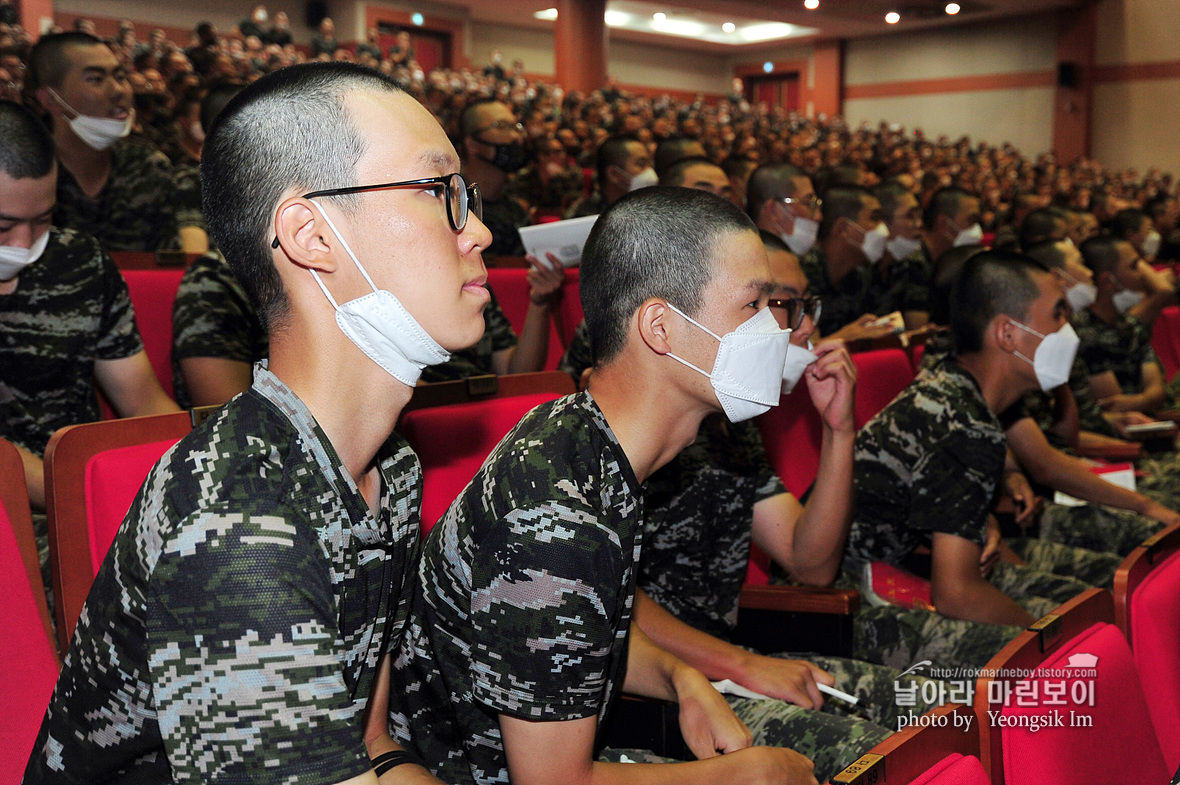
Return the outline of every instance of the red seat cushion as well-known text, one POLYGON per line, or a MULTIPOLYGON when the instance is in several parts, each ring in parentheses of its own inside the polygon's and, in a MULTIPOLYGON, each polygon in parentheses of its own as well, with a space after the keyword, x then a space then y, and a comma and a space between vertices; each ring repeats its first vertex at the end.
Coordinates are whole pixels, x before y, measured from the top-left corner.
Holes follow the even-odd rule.
MULTIPOLYGON (((1043 662, 1032 679, 1016 682, 1016 687, 1036 691, 1036 698, 1025 695, 1026 706, 1019 705, 1020 697, 1014 691, 1006 706, 992 706, 1008 723, 1024 717, 1042 718, 1060 711, 1065 727, 1044 727, 1035 732, 1030 727, 1000 727, 1006 785, 1076 785, 1080 783, 1167 782, 1172 772, 1167 769, 1149 714, 1139 675, 1125 638, 1114 624, 1095 624, 1060 647, 1058 651, 1043 662), (1082 691, 1083 705, 1075 704, 1074 683, 1086 684, 1091 679, 1059 676, 1077 669, 1069 664, 1072 656, 1082 654, 1096 656, 1093 705, 1082 691), (1044 685, 1065 682, 1065 705, 1048 705, 1044 685), (1089 717, 1091 727, 1071 727, 1072 715, 1089 717)), ((980 717, 981 722, 991 722, 993 728, 998 727, 991 717, 980 717)))
MULTIPOLYGON (((488 272, 488 286, 495 295, 501 309, 518 337, 523 328, 529 304, 527 274, 528 268, 490 268, 488 272)), ((561 357, 564 352, 564 345, 558 333, 555 321, 550 317, 549 326, 548 351, 544 367, 538 370, 556 370, 561 357)))
POLYGON ((157 270, 125 270, 121 271, 127 283, 130 296, 135 312, 136 324, 144 343, 145 350, 155 373, 165 391, 170 397, 174 395, 171 361, 173 331, 172 324, 172 308, 184 269, 161 269, 157 270))
POLYGON ((567 347, 577 328, 584 319, 584 313, 580 297, 580 280, 578 268, 566 269, 566 280, 563 290, 562 298, 557 315, 560 323, 560 331, 565 340, 567 347))
POLYGON ((422 465, 424 483, 421 518, 423 533, 427 532, 443 515, 452 502, 473 478, 486 458, 500 441, 528 411, 540 404, 561 397, 555 393, 536 393, 464 404, 420 409, 407 413, 401 425, 401 431, 417 453, 422 465))
POLYGON ((1176 624, 1180 616, 1180 551, 1155 567, 1139 585, 1130 600, 1132 647, 1135 660, 1142 678, 1152 721, 1170 771, 1180 768, 1180 624, 1176 624))
POLYGON ((179 441, 174 439, 108 450, 96 454, 88 461, 86 469, 86 501, 89 539, 93 566, 96 575, 99 567, 134 499, 152 467, 168 449, 179 441))
POLYGON ((55 653, 36 603, 34 591, 42 591, 41 587, 30 585, 29 574, 19 548, 12 524, 5 509, 0 504, 0 586, 4 599, 0 606, 0 673, 4 673, 3 708, 0 712, 0 783, 16 783, 20 782, 58 675, 55 653))
POLYGON ((964 756, 958 753, 952 753, 915 779, 911 780, 909 785, 989 785, 990 781, 979 759, 973 756, 964 756))
POLYGON ((894 399, 914 379, 914 371, 905 352, 900 349, 884 349, 853 354, 852 358, 857 368, 858 378, 855 392, 854 411, 855 426, 859 429, 894 399))

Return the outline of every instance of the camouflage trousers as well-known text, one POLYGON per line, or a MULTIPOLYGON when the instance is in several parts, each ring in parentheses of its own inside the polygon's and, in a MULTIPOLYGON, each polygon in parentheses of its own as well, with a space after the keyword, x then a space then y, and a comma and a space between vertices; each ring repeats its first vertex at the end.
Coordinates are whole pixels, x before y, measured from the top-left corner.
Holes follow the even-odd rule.
POLYGON ((1125 556, 1145 539, 1163 527, 1161 523, 1133 512, 1105 506, 1090 504, 1074 507, 1056 504, 1048 504, 1041 516, 1038 525, 1038 531, 1041 539, 1088 550, 1125 556))
POLYGON ((32 520, 43 585, 46 597, 49 615, 52 622, 56 627, 55 606, 55 599, 52 587, 52 580, 49 553, 47 518, 44 513, 32 512, 32 520))
MULTIPOLYGON (((981 668, 1023 629, 1018 626, 1000 625, 951 619, 931 611, 905 609, 893 606, 862 608, 854 620, 854 657, 904 670, 926 659, 940 667, 971 669, 981 668)), ((997 564, 989 578, 990 582, 1038 618, 1092 586, 1109 586, 1120 559, 1112 554, 1102 554, 1035 539, 1015 539, 1008 543, 1028 565, 997 564)))
POLYGON ((1141 476, 1137 478, 1137 490, 1173 510, 1180 510, 1180 452, 1170 452, 1143 459, 1137 462, 1136 467, 1141 476))

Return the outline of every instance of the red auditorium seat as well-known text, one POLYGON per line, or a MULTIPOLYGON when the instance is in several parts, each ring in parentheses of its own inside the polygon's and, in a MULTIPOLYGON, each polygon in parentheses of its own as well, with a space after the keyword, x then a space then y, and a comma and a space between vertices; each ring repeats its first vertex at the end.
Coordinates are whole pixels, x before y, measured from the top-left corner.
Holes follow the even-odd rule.
MULTIPOLYGON (((515 333, 519 336, 523 327, 529 304, 527 274, 527 267, 496 267, 488 269, 488 284, 515 333)), ((543 370, 555 370, 564 351, 564 344, 558 332, 556 323, 551 312, 549 323, 549 334, 548 351, 543 370)))
POLYGON ((422 525, 424 534, 441 518, 450 504, 474 476, 486 458, 503 437, 529 410, 542 403, 575 392, 574 383, 568 375, 557 371, 489 377, 418 386, 398 428, 419 456, 423 472, 422 525), (483 384, 495 384, 491 387, 480 390, 483 384))
POLYGON ((212 407, 188 412, 105 421, 61 428, 51 439, 45 453, 45 487, 53 587, 55 595, 58 639, 63 651, 67 646, 97 570, 147 474, 163 453, 188 433, 212 407))
POLYGON ((1180 306, 1169 306, 1162 310, 1154 325, 1152 335, 1151 344, 1164 368, 1165 379, 1170 380, 1180 368, 1180 306))
POLYGON ((1128 555, 1116 572, 1114 583, 1115 620, 1129 641, 1136 664, 1144 682, 1148 708, 1170 772, 1180 767, 1180 626, 1176 623, 1180 616, 1180 524, 1157 533, 1128 555))
POLYGON ((924 714, 924 724, 912 726, 896 733, 874 747, 829 781, 834 785, 982 785, 989 785, 988 777, 979 759, 979 727, 973 711, 968 707, 949 703, 924 714))
POLYGON ((23 468, 16 447, 0 439, 0 583, 5 599, 0 605, 0 670, 5 676, 3 709, 0 713, 0 785, 14 785, 20 781, 56 681, 60 665, 44 593, 23 468))
POLYGON ((566 277, 561 300, 557 314, 558 326, 558 331, 562 338, 563 346, 568 346, 577 328, 584 319, 584 313, 580 297, 580 283, 579 268, 569 268, 565 273, 566 277))
POLYGON ((914 371, 907 353, 900 349, 884 349, 874 351, 862 352, 851 355, 857 368, 858 376, 855 394, 854 413, 855 426, 859 429, 894 399, 914 379, 914 371))
POLYGON ((136 318, 136 323, 144 343, 145 349, 154 371, 164 390, 170 397, 174 396, 171 361, 172 339, 172 308, 180 281, 184 273, 184 269, 121 270, 127 284, 136 318))
POLYGON ((984 675, 977 680, 974 701, 980 721, 982 758, 994 785, 1076 785, 1080 783, 1165 783, 1171 775, 1152 722, 1139 672, 1126 640, 1114 622, 1113 603, 1109 591, 1092 588, 1060 607, 1013 640, 985 665, 984 675))

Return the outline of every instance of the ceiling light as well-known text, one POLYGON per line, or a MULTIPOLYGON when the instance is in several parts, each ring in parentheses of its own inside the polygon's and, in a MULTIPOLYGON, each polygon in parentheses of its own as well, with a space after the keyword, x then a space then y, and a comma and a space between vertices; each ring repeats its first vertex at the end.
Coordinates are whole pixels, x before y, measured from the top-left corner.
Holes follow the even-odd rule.
POLYGON ((736 29, 736 25, 731 22, 727 22, 722 25, 722 30, 727 33, 733 33, 736 29))
POLYGON ((945 8, 945 12, 949 15, 954 15, 960 12, 961 8, 959 4, 954 2, 949 2, 945 8))
POLYGON ((745 25, 736 33, 742 40, 748 42, 756 42, 790 37, 799 34, 796 30, 802 30, 806 28, 797 28, 789 23, 767 22, 768 23, 745 25))
POLYGON ((544 10, 535 12, 534 17, 538 19, 549 21, 555 21, 558 17, 558 12, 557 8, 550 8, 544 10))
POLYGON ((809 10, 816 10, 819 6, 819 0, 804 0, 804 7, 809 10))
POLYGON ((897 24, 900 20, 900 15, 896 12, 891 11, 885 15, 885 19, 886 23, 891 24, 897 24))
POLYGON ((658 22, 662 22, 666 20, 667 16, 664 12, 658 12, 653 15, 653 19, 658 22))
POLYGON ((622 11, 612 10, 607 10, 604 14, 604 20, 606 25, 612 27, 622 27, 628 25, 631 20, 631 14, 622 11))
POLYGON ((418 12, 416 12, 411 15, 411 20, 414 25, 418 26, 422 26, 424 23, 424 18, 422 14, 418 12))
POLYGON ((763 63, 762 69, 765 73, 769 74, 773 72, 774 68, 774 64, 770 61, 767 61, 763 63))

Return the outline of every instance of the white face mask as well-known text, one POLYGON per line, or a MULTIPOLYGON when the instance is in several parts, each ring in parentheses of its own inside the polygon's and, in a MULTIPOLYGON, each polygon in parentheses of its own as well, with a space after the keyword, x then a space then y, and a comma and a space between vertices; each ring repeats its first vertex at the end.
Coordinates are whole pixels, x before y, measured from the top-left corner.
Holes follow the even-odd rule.
POLYGON ((1113 294, 1112 299, 1113 305, 1120 314, 1124 314, 1129 310, 1143 301, 1146 295, 1142 292, 1125 288, 1113 294))
POLYGON ((134 109, 129 110, 128 115, 124 120, 83 115, 72 108, 51 88, 49 92, 67 109, 76 116, 67 121, 72 131, 86 144, 93 149, 100 151, 108 149, 119 139, 128 136, 134 124, 135 116, 134 109))
POLYGON ((669 303, 672 310, 720 342, 711 374, 671 353, 669 357, 708 377, 726 415, 731 422, 740 422, 762 414, 779 403, 782 374, 789 344, 790 331, 780 329, 776 320, 769 308, 763 308, 733 331, 720 337, 669 303))
POLYGON ((1160 248, 1162 240, 1161 236, 1156 230, 1151 230, 1143 241, 1142 250, 1143 256, 1151 258, 1156 256, 1160 248))
POLYGON ((886 247, 893 259, 898 260, 903 259, 918 251, 921 246, 921 239, 912 239, 901 236, 897 236, 886 243, 886 247))
POLYGON ((646 187, 658 185, 659 180, 658 176, 652 167, 649 167, 631 177, 629 185, 629 191, 635 191, 646 187))
POLYGON ((883 256, 889 236, 889 230, 884 223, 880 222, 871 230, 865 231, 857 224, 857 228, 864 232, 864 236, 859 247, 872 265, 878 262, 883 256))
POLYGON ((983 238, 983 231, 980 223, 975 223, 971 227, 959 231, 953 242, 954 247, 960 247, 966 245, 977 245, 981 243, 983 238))
POLYGON ((397 380, 411 387, 416 384, 424 367, 446 362, 451 355, 429 335, 391 292, 377 289, 369 275, 322 207, 313 201, 345 251, 374 291, 368 294, 340 305, 331 295, 315 270, 310 272, 335 309, 336 320, 341 330, 367 356, 397 380))
POLYGON ((795 255, 800 257, 806 254, 815 244, 818 234, 819 223, 811 219, 793 215, 793 227, 791 233, 784 233, 779 236, 795 255))
POLYGON ((1047 392, 1067 382, 1080 341, 1072 327, 1068 322, 1057 331, 1048 335, 1044 335, 1014 320, 1013 324, 1026 331, 1042 338, 1031 360, 1019 352, 1014 352, 1017 356, 1033 365, 1037 380, 1042 390, 1047 392))
POLYGON ((0 246, 0 281, 8 281, 16 277, 29 265, 41 257, 47 246, 49 235, 48 229, 27 248, 23 248, 16 246, 0 246))
POLYGON ((791 394, 807 367, 818 360, 817 356, 811 352, 812 345, 809 340, 806 348, 793 343, 789 343, 785 359, 781 388, 781 395, 791 394))

